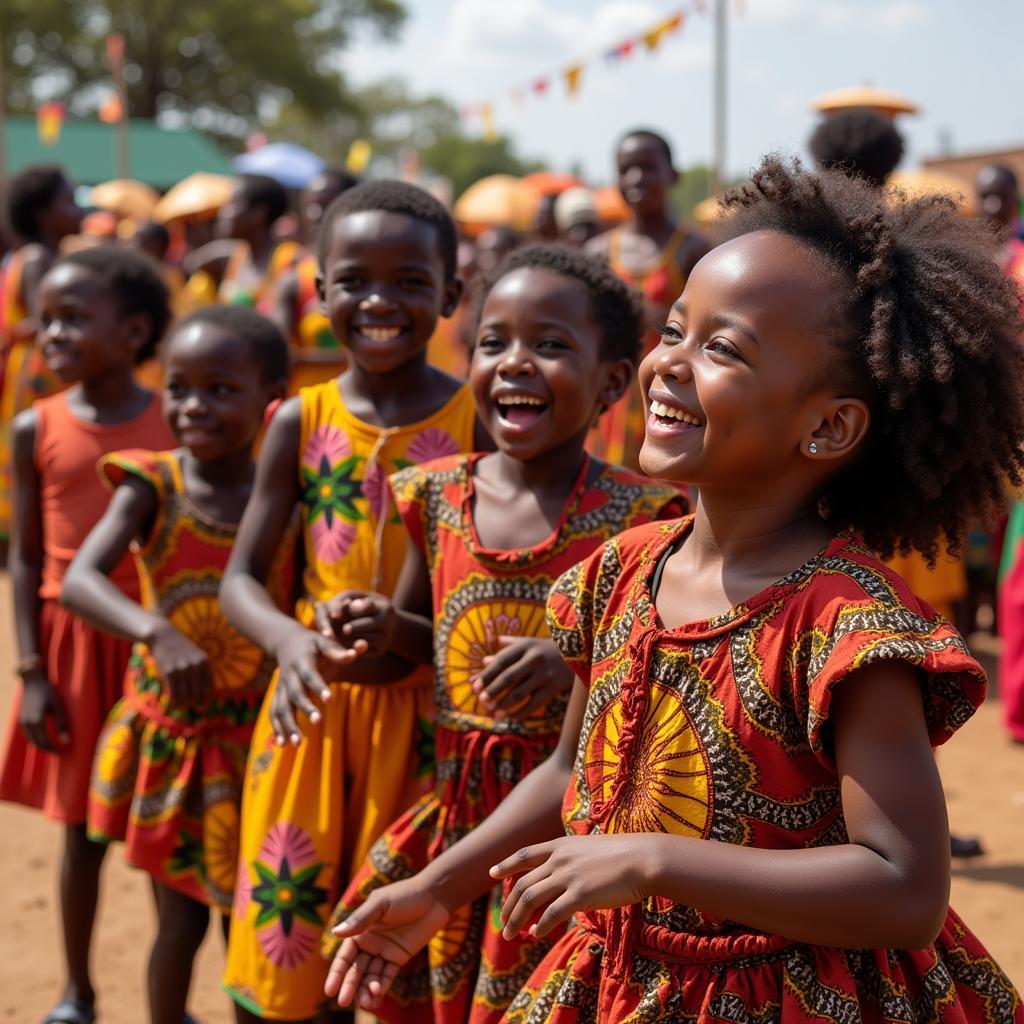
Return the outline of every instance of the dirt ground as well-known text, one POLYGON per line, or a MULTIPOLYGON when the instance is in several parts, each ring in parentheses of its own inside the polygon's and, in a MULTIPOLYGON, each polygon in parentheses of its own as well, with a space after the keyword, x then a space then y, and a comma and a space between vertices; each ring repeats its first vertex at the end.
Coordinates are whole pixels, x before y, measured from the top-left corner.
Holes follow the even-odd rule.
MULTIPOLYGON (((999 728, 998 704, 991 700, 941 754, 940 765, 947 787, 951 823, 961 833, 982 835, 989 855, 954 870, 952 903, 1019 987, 1024 985, 1024 785, 1024 747, 1012 747, 999 728)), ((36 814, 0 803, 0 901, 5 925, 0 933, 0 1021, 35 1024, 56 1000, 62 979, 56 884, 59 831, 36 814)), ((145 1021, 144 969, 154 924, 146 877, 126 867, 115 848, 106 865, 95 958, 100 1016, 103 1024, 140 1024, 145 1021)), ((228 1024, 232 1020, 227 999, 218 989, 224 950, 212 928, 200 956, 189 1007, 202 1024, 228 1024)), ((5 727, 15 683, 10 667, 14 663, 9 580, 0 574, 0 713, 5 727)))

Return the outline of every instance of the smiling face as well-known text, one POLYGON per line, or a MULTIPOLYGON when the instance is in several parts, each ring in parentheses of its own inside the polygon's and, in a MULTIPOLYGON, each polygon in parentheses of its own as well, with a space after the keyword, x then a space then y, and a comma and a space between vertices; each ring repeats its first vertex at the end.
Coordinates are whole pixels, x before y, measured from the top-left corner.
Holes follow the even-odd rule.
POLYGON ((571 442, 581 444, 600 409, 620 397, 631 372, 628 362, 601 359, 601 330, 595 321, 590 296, 581 282, 540 268, 519 268, 504 275, 488 294, 482 310, 470 373, 470 382, 481 419, 501 451, 524 462, 571 442))
POLYGON ((708 487, 750 490, 772 485, 791 472, 816 472, 808 460, 808 442, 832 415, 844 384, 834 341, 845 327, 838 317, 849 301, 849 284, 811 248, 781 233, 762 231, 741 236, 713 250, 698 263, 670 314, 660 345, 645 358, 640 369, 641 388, 648 401, 649 419, 639 462, 648 475, 708 487))
POLYGON ((395 370, 414 357, 423 355, 440 315, 450 315, 458 301, 462 287, 456 278, 447 282, 436 229, 428 223, 403 214, 368 209, 339 216, 333 224, 320 284, 322 302, 334 333, 349 350, 355 363, 367 372, 384 373, 395 370))
POLYGON ((188 448, 199 461, 211 461, 225 457, 253 444, 263 421, 264 412, 269 402, 279 396, 280 388, 264 380, 262 368, 252 355, 251 346, 245 338, 218 326, 200 321, 192 321, 171 334, 164 345, 164 411, 170 428, 182 445, 188 448))
POLYGON ((93 270, 71 263, 59 263, 42 278, 38 292, 40 330, 37 341, 49 369, 65 384, 92 381, 132 365, 135 355, 146 343, 150 328, 149 318, 144 315, 124 316, 117 298, 102 282, 93 270))
POLYGON ((626 137, 619 146, 616 157, 619 189, 626 202, 637 216, 658 215, 667 207, 670 190, 678 178, 662 146, 654 139, 646 135, 640 134, 626 137))

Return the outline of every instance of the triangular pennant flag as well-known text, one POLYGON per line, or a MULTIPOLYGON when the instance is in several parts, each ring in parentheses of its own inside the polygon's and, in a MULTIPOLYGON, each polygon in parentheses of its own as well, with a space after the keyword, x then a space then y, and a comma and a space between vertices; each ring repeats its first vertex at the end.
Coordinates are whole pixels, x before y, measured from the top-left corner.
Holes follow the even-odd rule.
POLYGON ((633 54, 635 45, 635 40, 630 39, 623 42, 616 47, 616 55, 620 58, 624 59, 629 57, 633 54))
POLYGON ((485 141, 489 143, 497 142, 498 134, 495 125, 492 105, 488 103, 483 105, 480 109, 482 129, 482 134, 485 141))
POLYGON ((570 97, 575 95, 579 88, 582 71, 582 65, 577 64, 570 67, 565 70, 564 75, 566 84, 567 92, 570 97))
POLYGON ((350 173, 357 174, 363 173, 369 165, 372 154, 372 145, 364 138, 355 138, 351 143, 347 154, 345 166, 350 173))
POLYGON ((549 80, 546 78, 539 78, 533 82, 532 88, 534 93, 541 96, 547 92, 549 85, 549 80))
POLYGON ((121 121, 124 115, 124 108, 120 96, 114 94, 107 99, 99 109, 98 116, 101 121, 108 124, 113 124, 121 121))
POLYGON ((41 144, 45 146, 54 146, 58 142, 64 117, 64 105, 57 102, 47 102, 40 105, 37 111, 37 130, 41 144))
POLYGON ((674 16, 660 23, 648 32, 644 34, 643 39, 648 51, 655 52, 665 36, 679 29, 683 22, 683 14, 679 13, 674 16))
POLYGON ((460 108, 460 115, 465 120, 472 120, 477 114, 477 107, 466 105, 460 108))
POLYGON ((613 65, 618 64, 620 57, 618 47, 613 47, 604 54, 604 59, 606 63, 613 65))

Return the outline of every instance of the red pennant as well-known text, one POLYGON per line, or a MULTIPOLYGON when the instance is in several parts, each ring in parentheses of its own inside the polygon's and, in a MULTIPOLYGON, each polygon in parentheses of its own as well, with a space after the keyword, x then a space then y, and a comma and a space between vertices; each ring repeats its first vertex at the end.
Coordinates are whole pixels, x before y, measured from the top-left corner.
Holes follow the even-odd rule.
POLYGON ((549 84, 549 80, 546 78, 540 78, 535 80, 532 86, 533 92, 539 95, 543 95, 548 90, 549 84))

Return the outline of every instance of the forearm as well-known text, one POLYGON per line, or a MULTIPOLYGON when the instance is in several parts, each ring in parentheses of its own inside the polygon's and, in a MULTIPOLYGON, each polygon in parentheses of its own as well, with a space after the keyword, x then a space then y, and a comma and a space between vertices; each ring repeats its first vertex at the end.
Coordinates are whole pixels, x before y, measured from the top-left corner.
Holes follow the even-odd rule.
POLYGON ((396 655, 386 654, 379 657, 364 657, 347 664, 334 667, 329 662, 321 666, 322 674, 327 681, 377 685, 383 685, 400 682, 406 679, 417 666, 396 655))
POLYGON ((158 630, 167 624, 162 615, 146 609, 131 599, 107 576, 98 570, 73 564, 66 577, 61 592, 61 603, 91 625, 109 634, 134 641, 151 642, 158 630))
POLYGON ((263 585, 251 575, 243 571, 229 572, 222 582, 219 593, 222 609, 229 622, 245 636, 266 652, 274 654, 284 639, 297 631, 302 631, 305 627, 294 618, 281 611, 263 585))
POLYGON ((12 547, 10 558, 10 570, 14 596, 15 630, 19 656, 23 659, 35 654, 42 654, 40 647, 39 622, 42 603, 39 594, 42 576, 41 567, 37 562, 27 560, 19 553, 16 544, 12 547))
POLYGON ((478 827, 435 860, 421 874, 421 878, 448 909, 453 911, 491 889, 495 883, 489 873, 489 869, 520 846, 549 841, 564 835, 561 813, 562 799, 571 777, 571 768, 557 752, 525 777, 491 815, 478 827))
POLYGON ((937 912, 935 900, 914 883, 911 870, 900 869, 869 848, 856 844, 801 850, 765 850, 663 834, 637 835, 635 864, 643 874, 641 886, 646 895, 663 897, 706 913, 810 944, 851 948, 917 949, 930 944, 945 917, 937 912))
POLYGON ((390 653, 412 664, 430 664, 433 660, 433 624, 429 618, 399 609, 396 613, 396 621, 390 646, 390 653))

